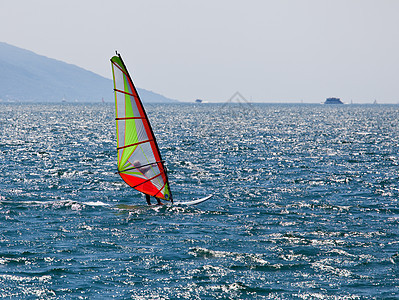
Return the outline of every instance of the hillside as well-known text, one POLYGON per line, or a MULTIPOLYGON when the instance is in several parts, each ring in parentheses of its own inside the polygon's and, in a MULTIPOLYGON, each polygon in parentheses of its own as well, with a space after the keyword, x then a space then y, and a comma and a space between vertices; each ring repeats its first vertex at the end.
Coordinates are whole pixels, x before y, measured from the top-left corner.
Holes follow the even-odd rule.
MULTIPOLYGON (((64 100, 68 101, 91 102, 99 102, 102 98, 106 101, 113 101, 113 84, 111 80, 84 69, 77 66, 36 54, 33 52, 0 42, 0 100, 32 101, 43 102, 58 102, 64 100)), ((158 102, 162 103, 178 101, 170 99, 156 93, 142 89, 137 89, 143 102, 158 102)))

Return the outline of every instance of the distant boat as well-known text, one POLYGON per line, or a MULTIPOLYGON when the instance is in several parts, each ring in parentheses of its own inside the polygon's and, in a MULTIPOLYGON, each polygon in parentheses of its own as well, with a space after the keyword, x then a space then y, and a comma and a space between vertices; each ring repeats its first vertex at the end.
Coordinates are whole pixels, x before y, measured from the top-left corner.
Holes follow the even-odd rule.
POLYGON ((198 103, 202 103, 204 101, 200 99, 196 99, 195 102, 198 103))
POLYGON ((327 98, 324 103, 325 104, 345 104, 339 99, 341 98, 337 98, 331 97, 333 98, 327 98))

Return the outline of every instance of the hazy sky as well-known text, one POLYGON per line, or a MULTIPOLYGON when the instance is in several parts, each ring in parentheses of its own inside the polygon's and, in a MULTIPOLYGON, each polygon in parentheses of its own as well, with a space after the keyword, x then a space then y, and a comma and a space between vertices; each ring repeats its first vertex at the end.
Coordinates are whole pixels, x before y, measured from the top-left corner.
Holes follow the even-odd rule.
POLYGON ((115 0, 109 1, 91 0, 0 0, 0 41, 33 51, 39 54, 74 64, 109 78, 111 74, 109 59, 116 49, 121 53, 136 85, 182 101, 194 101, 197 97, 210 101, 226 101, 236 90, 252 101, 273 102, 321 102, 327 97, 340 97, 344 102, 369 103, 376 99, 381 103, 399 103, 399 1, 395 0, 253 0, 243 1, 221 0, 170 0, 157 1, 115 0))

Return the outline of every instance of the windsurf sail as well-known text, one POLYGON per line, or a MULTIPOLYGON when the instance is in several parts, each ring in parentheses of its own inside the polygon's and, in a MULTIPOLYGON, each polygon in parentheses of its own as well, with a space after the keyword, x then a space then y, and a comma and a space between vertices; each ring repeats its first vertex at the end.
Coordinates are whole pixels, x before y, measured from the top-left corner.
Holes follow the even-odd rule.
POLYGON ((145 194, 173 202, 166 171, 154 134, 139 96, 120 54, 115 55, 111 59, 115 97, 117 146, 118 156, 117 160, 118 172, 121 177, 128 185, 145 194))

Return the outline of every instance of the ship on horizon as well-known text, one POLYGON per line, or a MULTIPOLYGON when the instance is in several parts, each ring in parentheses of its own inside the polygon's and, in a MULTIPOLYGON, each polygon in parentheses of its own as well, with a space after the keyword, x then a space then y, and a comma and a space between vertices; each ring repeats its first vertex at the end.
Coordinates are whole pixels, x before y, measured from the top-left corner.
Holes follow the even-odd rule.
POLYGON ((326 98, 325 102, 323 103, 326 104, 345 104, 339 99, 341 98, 336 98, 332 97, 330 98, 326 98))

